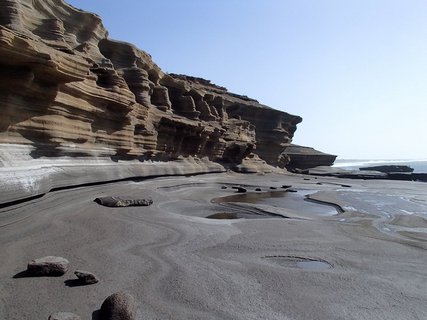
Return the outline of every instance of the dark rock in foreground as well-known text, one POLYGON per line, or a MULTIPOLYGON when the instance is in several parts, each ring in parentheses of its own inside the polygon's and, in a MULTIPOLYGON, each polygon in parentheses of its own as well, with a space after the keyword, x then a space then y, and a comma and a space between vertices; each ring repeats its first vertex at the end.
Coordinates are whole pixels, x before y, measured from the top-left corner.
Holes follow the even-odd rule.
POLYGON ((137 199, 125 197, 102 197, 100 198, 96 198, 94 201, 99 204, 104 206, 111 207, 119 207, 138 206, 150 206, 153 202, 153 200, 149 198, 145 199, 137 199))
POLYGON ((100 312, 100 320, 132 320, 136 319, 137 304, 133 296, 127 293, 123 292, 119 292, 113 294, 106 298, 101 307, 100 312))
POLYGON ((99 281, 98 277, 94 274, 90 272, 81 270, 76 270, 74 273, 77 277, 81 283, 86 284, 94 284, 98 282, 100 282, 99 281))
POLYGON ((77 315, 72 313, 66 312, 58 312, 49 316, 48 320, 81 320, 80 316, 77 315))
POLYGON ((414 169, 408 166, 402 165, 384 165, 380 166, 362 167, 361 166, 360 170, 365 171, 377 171, 385 173, 411 173, 415 170, 414 169))
POLYGON ((28 275, 33 276, 60 276, 64 274, 68 271, 68 266, 69 262, 66 258, 51 256, 47 256, 42 258, 32 260, 28 263, 27 270, 28 275))

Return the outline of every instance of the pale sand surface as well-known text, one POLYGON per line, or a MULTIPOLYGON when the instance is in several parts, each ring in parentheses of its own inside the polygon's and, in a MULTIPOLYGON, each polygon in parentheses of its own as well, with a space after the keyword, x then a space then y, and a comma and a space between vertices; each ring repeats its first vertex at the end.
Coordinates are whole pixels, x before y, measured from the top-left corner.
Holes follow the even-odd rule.
POLYGON ((61 311, 75 312, 85 319, 96 319, 96 311, 107 296, 121 290, 131 293, 139 303, 138 319, 427 319, 427 183, 350 180, 331 178, 311 178, 295 175, 246 175, 225 173, 183 177, 167 177, 135 182, 120 182, 53 192, 35 200, 0 209, 0 319, 47 319, 50 313, 61 311), (320 192, 311 197, 317 200, 339 204, 345 211, 336 215, 312 215, 304 211, 304 202, 301 198, 301 209, 296 199, 290 207, 271 207, 268 203, 233 205, 210 203, 213 198, 235 194, 230 185, 246 185, 250 192, 260 186, 264 191, 290 183, 294 188, 320 192), (12 278, 25 269, 28 261, 45 255, 57 255, 70 260, 70 270, 64 277, 12 278), (151 196, 155 203, 151 207, 106 208, 92 201, 97 197, 115 195, 143 197, 151 196), (98 275, 102 281, 95 285, 71 287, 66 285, 76 269, 88 270, 98 275), (271 213, 258 219, 212 220, 204 217, 218 212, 243 212, 248 217, 271 213), (328 262, 333 268, 313 270, 298 268, 297 259, 292 256, 328 262))

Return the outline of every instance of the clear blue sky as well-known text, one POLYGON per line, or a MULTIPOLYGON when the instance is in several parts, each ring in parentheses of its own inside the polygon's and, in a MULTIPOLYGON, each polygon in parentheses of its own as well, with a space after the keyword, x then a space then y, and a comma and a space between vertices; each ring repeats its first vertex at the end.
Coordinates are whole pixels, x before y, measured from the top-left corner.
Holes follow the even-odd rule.
POLYGON ((73 6, 100 14, 112 38, 130 42, 151 54, 156 63, 165 71, 204 77, 237 93, 245 94, 269 106, 304 117, 303 123, 299 125, 294 139, 295 143, 312 146, 326 152, 337 154, 344 159, 402 159, 427 158, 427 0, 126 0, 116 1, 94 0, 67 0, 73 6))

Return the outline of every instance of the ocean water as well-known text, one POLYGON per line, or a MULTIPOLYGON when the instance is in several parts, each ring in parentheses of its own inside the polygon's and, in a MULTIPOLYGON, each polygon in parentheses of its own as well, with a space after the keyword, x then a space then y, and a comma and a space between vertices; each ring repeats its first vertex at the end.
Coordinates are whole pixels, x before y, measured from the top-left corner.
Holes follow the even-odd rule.
POLYGON ((375 166, 382 165, 405 165, 410 167, 414 169, 414 173, 427 173, 427 159, 423 160, 357 160, 337 159, 332 167, 337 167, 345 169, 357 169, 363 167, 375 166))

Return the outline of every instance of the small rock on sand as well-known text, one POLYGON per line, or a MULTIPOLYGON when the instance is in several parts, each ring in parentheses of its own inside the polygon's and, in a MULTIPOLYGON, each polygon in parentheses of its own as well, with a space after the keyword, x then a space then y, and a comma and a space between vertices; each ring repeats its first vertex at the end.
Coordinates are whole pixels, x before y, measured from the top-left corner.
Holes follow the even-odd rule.
POLYGON ((99 278, 94 274, 90 272, 81 270, 76 270, 74 273, 77 277, 81 283, 88 284, 94 284, 98 282, 99 282, 99 278))
POLYGON ((27 274, 34 276, 60 276, 64 274, 68 271, 68 266, 69 262, 66 258, 51 256, 46 256, 46 257, 35 259, 29 262, 27 268, 27 274))
POLYGON ((127 293, 123 292, 119 292, 113 294, 106 298, 101 307, 100 312, 100 319, 105 320, 135 320, 136 316, 137 307, 136 302, 133 296, 127 293))
POLYGON ((244 188, 239 186, 233 186, 232 188, 236 190, 237 190, 238 193, 243 193, 247 192, 247 189, 244 188))
POLYGON ((96 198, 94 201, 99 204, 104 206, 111 207, 119 207, 140 206, 150 206, 153 202, 153 200, 149 198, 139 198, 119 197, 115 197, 107 196, 109 197, 104 197, 96 198))
POLYGON ((49 316, 48 320, 81 320, 80 316, 77 315, 72 313, 66 312, 58 312, 49 316))

